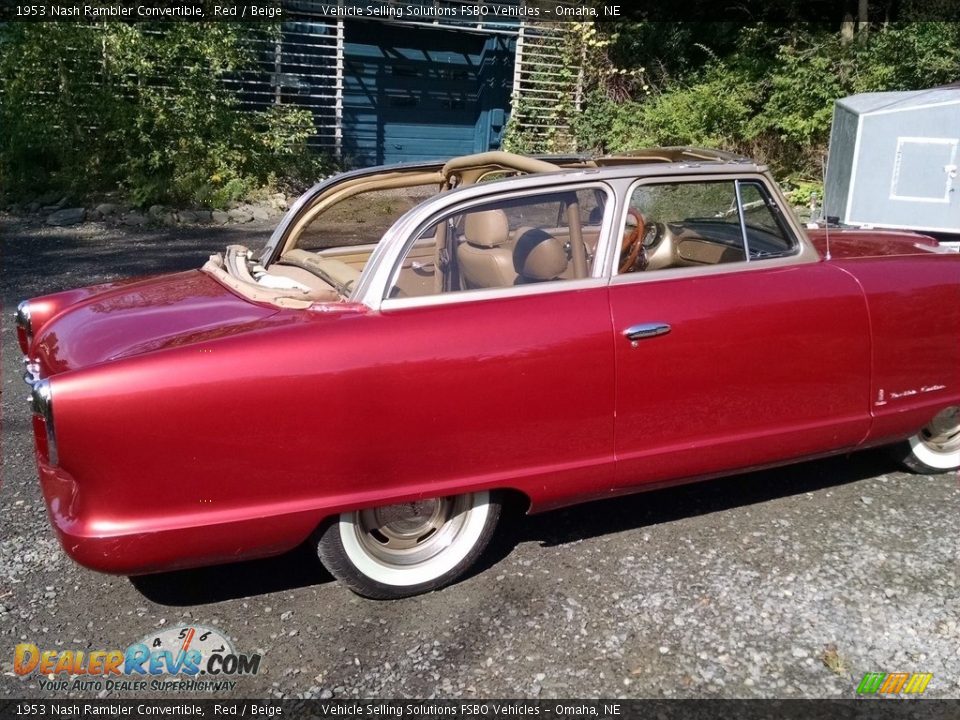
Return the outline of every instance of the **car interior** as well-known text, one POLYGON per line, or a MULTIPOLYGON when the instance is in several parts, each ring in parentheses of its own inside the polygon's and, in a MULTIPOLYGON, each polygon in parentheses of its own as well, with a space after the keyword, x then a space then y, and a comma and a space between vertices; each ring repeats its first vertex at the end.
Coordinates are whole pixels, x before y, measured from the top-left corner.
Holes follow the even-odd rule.
MULTIPOLYGON (((233 283, 253 284, 263 298, 280 298, 283 304, 298 306, 349 298, 384 232, 404 213, 429 198, 454 187, 531 172, 553 171, 565 167, 634 162, 676 161, 676 151, 669 150, 595 160, 569 159, 559 163, 496 152, 453 159, 438 170, 396 170, 344 180, 320 195, 294 220, 274 259, 256 258, 244 248, 229 248, 225 257, 214 256, 206 269, 228 275, 233 283)), ((501 288, 588 277, 597 250, 607 196, 599 187, 574 191, 535 193, 517 199, 488 202, 437 221, 415 240, 404 255, 388 294, 391 298, 418 297, 448 292, 501 288)), ((758 182, 743 182, 738 199, 733 181, 673 181, 640 185, 633 193, 623 233, 617 271, 621 274, 746 261, 744 236, 751 260, 788 254, 797 249, 778 208, 758 182)))

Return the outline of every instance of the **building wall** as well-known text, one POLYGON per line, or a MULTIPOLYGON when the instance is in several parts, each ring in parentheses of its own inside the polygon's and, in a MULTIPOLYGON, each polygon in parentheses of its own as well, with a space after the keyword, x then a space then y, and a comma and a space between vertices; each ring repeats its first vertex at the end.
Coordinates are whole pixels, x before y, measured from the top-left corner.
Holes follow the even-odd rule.
POLYGON ((339 158, 347 167, 445 157, 499 148, 510 113, 522 107, 515 123, 540 151, 571 149, 552 145, 555 137, 569 137, 568 127, 549 112, 559 102, 576 96, 576 84, 557 71, 564 27, 503 21, 465 25, 394 22, 372 19, 334 19, 321 17, 313 0, 287 0, 279 38, 259 43, 263 70, 237 79, 237 92, 249 108, 263 110, 273 104, 288 103, 312 111, 316 131, 308 144, 339 158))

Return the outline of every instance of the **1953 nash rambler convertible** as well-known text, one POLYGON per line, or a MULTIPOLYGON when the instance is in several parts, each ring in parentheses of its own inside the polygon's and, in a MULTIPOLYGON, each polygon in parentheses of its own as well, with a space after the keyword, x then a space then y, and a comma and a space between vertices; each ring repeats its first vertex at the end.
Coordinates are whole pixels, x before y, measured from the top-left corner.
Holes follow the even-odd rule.
POLYGON ((50 518, 68 555, 96 570, 133 575, 280 554, 310 540, 332 574, 362 596, 392 598, 440 588, 464 573, 490 540, 506 494, 516 494, 535 512, 586 500, 888 444, 910 469, 928 475, 960 466, 960 258, 927 237, 910 233, 804 229, 765 169, 733 155, 687 148, 668 148, 600 158, 534 158, 494 152, 442 161, 348 172, 316 185, 294 204, 259 255, 233 245, 197 270, 60 292, 22 302, 17 319, 32 395, 37 464, 50 518))

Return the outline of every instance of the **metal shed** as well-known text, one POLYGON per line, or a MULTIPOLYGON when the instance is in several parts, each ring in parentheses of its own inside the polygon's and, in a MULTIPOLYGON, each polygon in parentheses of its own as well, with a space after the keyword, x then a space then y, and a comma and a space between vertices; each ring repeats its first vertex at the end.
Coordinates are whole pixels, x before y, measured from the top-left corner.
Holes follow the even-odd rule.
POLYGON ((521 0, 430 0, 433 5, 459 8, 474 5, 485 11, 474 20, 393 21, 385 13, 382 18, 338 16, 331 10, 355 5, 382 10, 396 10, 422 4, 421 0, 282 0, 284 13, 278 36, 261 46, 262 70, 238 79, 238 91, 245 106, 259 111, 280 103, 308 109, 313 114, 315 133, 309 144, 334 155, 349 167, 432 159, 499 148, 509 117, 535 145, 548 145, 552 137, 569 133, 569 128, 553 119, 551 109, 566 98, 579 98, 580 76, 563 71, 561 47, 568 41, 568 24, 527 22, 512 17, 505 11, 521 0))
POLYGON ((909 229, 941 233, 960 234, 960 196, 957 192, 958 146, 960 142, 960 87, 949 86, 929 90, 859 94, 836 101, 830 143, 825 192, 825 211, 848 225, 909 229))

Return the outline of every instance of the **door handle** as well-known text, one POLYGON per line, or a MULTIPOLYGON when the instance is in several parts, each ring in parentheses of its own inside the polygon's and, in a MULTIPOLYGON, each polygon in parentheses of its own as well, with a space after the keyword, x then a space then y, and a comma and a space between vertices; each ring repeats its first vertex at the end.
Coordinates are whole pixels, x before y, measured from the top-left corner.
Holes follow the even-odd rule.
POLYGON ((666 334, 671 331, 671 325, 664 323, 641 323, 629 327, 623 331, 623 336, 631 342, 632 346, 636 347, 639 340, 651 338, 666 334))

